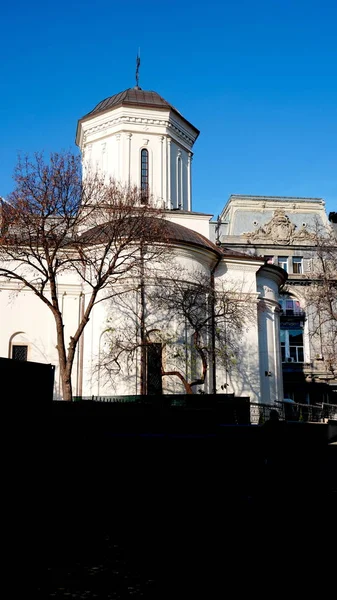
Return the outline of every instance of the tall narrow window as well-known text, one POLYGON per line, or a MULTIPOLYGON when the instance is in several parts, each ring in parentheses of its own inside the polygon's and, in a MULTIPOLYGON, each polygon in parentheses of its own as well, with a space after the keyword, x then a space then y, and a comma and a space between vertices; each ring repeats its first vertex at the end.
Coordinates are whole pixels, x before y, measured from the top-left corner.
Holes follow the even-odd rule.
POLYGON ((278 265, 286 271, 288 271, 288 257, 286 256, 279 256, 278 259, 278 265))
POLYGON ((293 257, 292 261, 293 269, 293 273, 296 274, 302 274, 303 272, 303 258, 301 257, 293 257))
POLYGON ((147 203, 149 196, 149 154, 147 149, 142 149, 141 152, 141 195, 143 203, 147 203))
POLYGON ((162 373, 161 375, 162 367, 162 343, 152 343, 147 346, 147 395, 162 395, 162 373))

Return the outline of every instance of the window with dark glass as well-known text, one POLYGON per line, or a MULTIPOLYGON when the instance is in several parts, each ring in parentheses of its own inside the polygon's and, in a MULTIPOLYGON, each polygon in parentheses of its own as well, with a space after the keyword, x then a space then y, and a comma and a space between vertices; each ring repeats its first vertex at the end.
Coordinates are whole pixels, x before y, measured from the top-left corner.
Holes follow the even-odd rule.
POLYGON ((280 301, 281 306, 283 315, 292 316, 298 316, 302 317, 303 313, 303 310, 300 305, 300 302, 297 300, 289 298, 281 298, 280 301))
POLYGON ((141 154, 141 189, 142 201, 147 203, 149 194, 149 154, 147 149, 142 149, 141 154))
POLYGON ((278 259, 278 265, 286 271, 288 271, 288 257, 286 256, 279 256, 278 259))
POLYGON ((296 274, 302 274, 303 272, 303 258, 301 257, 293 257, 292 261, 293 269, 293 273, 296 274))
POLYGON ((26 345, 13 345, 12 348, 12 359, 17 360, 23 361, 27 361, 28 350, 28 346, 26 345))
POLYGON ((304 361, 303 329, 281 329, 281 344, 282 362, 290 362, 303 363, 304 361))
POLYGON ((147 394, 150 395, 162 394, 162 343, 150 343, 147 347, 147 394))

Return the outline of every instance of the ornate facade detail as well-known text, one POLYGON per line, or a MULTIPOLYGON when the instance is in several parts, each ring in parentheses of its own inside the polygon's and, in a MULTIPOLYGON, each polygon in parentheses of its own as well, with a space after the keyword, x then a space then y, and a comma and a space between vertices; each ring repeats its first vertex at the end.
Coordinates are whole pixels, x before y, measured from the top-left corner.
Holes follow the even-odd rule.
POLYGON ((308 231, 304 225, 298 230, 296 226, 290 220, 283 209, 275 209, 274 215, 270 221, 253 232, 245 233, 242 235, 249 241, 259 242, 261 243, 272 242, 273 244, 286 245, 293 244, 297 242, 304 241, 311 242, 313 239, 313 235, 308 231))
POLYGON ((84 136, 87 136, 95 133, 106 132, 108 128, 123 124, 137 124, 143 125, 143 130, 147 131, 149 129, 148 125, 161 127, 163 126, 172 129, 179 138, 191 145, 193 145, 194 141, 189 135, 174 123, 174 124, 169 120, 165 119, 165 120, 142 118, 124 116, 115 118, 89 128, 85 131, 84 136))

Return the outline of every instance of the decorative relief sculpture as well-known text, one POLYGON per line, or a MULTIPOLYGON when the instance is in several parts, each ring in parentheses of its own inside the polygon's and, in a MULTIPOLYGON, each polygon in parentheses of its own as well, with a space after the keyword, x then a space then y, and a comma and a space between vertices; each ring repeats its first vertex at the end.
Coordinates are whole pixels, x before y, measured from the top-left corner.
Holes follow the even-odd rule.
POLYGON ((256 231, 242 234, 248 241, 261 242, 271 241, 275 244, 286 245, 296 243, 296 241, 311 241, 313 237, 304 225, 298 231, 296 226, 290 220, 283 209, 276 209, 271 220, 263 226, 259 227, 256 231))

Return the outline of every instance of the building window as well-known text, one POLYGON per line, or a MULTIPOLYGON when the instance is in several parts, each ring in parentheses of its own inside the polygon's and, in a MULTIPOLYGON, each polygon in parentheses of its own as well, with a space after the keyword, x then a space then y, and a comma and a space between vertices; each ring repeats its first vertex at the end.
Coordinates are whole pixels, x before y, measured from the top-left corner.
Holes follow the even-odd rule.
POLYGON ((162 395, 162 343, 151 343, 146 346, 147 352, 147 395, 162 395))
POLYGON ((287 272, 288 272, 288 257, 286 256, 279 256, 278 259, 278 265, 282 268, 287 272))
POLYGON ((265 255, 264 258, 268 264, 273 264, 274 262, 274 256, 270 255, 265 255))
POLYGON ((288 298, 281 298, 280 301, 281 306, 282 310, 282 314, 286 316, 303 316, 304 312, 300 305, 300 301, 288 298))
POLYGON ((302 329, 281 329, 281 344, 282 362, 287 362, 304 363, 303 331, 302 329))
POLYGON ((143 203, 147 203, 149 196, 149 154, 147 149, 142 149, 141 152, 141 195, 143 203))
POLYGON ((301 257, 293 257, 292 259, 293 273, 296 274, 302 274, 303 272, 303 258, 301 257))
POLYGON ((27 361, 28 350, 28 346, 26 345, 13 345, 12 348, 12 359, 17 360, 23 361, 27 361))

